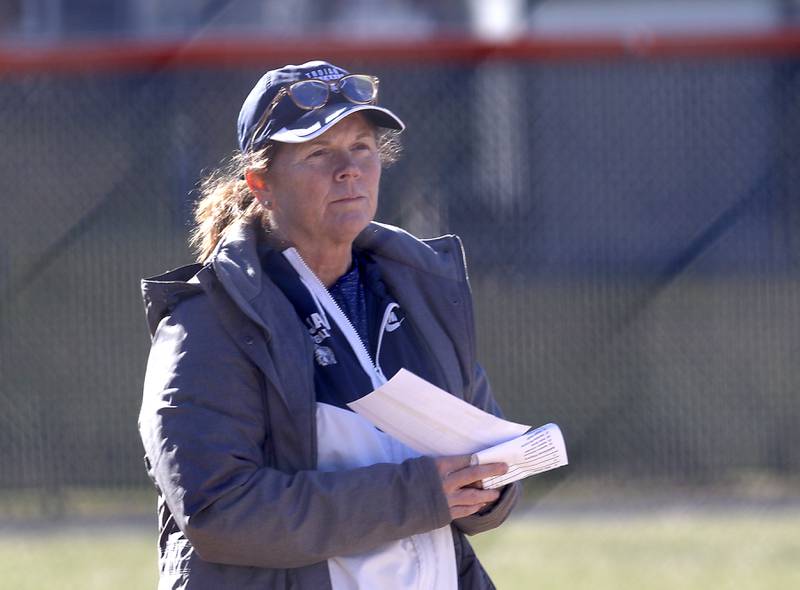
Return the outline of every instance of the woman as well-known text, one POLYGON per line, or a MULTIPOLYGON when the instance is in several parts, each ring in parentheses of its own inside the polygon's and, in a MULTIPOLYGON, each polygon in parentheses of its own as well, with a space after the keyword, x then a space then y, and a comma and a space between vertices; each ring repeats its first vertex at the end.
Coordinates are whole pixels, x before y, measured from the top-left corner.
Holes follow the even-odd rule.
POLYGON ((142 282, 152 342, 139 423, 149 474, 159 490, 160 588, 395 588, 444 589, 493 587, 464 537, 500 525, 519 494, 515 483, 500 490, 481 490, 479 480, 506 472, 503 464, 469 466, 469 457, 421 457, 349 410, 347 402, 371 391, 404 367, 488 412, 499 412, 475 354, 472 308, 460 241, 452 236, 422 242, 399 229, 374 223, 382 164, 391 160, 403 123, 390 111, 377 105, 378 78, 351 74, 320 60, 267 72, 245 100, 238 121, 239 151, 228 168, 213 175, 203 184, 193 241, 201 262, 142 282))

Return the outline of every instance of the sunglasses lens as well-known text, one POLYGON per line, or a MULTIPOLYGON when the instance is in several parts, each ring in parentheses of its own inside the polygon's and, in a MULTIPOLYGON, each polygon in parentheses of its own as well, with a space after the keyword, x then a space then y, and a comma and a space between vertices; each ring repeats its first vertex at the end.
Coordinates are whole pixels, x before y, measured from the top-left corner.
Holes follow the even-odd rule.
POLYGON ((340 90, 347 99, 355 103, 371 103, 376 97, 377 93, 377 89, 376 85, 371 77, 366 75, 350 75, 340 81, 340 90))
POLYGON ((292 98, 297 106, 303 109, 309 110, 318 108, 322 106, 327 102, 329 90, 328 85, 324 82, 317 80, 300 81, 292 85, 289 91, 292 98))

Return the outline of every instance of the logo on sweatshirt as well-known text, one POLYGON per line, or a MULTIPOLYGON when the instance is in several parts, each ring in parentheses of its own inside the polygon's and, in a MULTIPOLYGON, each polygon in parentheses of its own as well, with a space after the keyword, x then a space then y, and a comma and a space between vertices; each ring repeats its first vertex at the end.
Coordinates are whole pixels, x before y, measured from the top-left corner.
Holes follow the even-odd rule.
POLYGON ((337 362, 335 355, 330 347, 324 346, 317 346, 315 349, 314 354, 316 362, 321 366, 326 366, 338 363, 337 362))
POLYGON ((387 332, 392 332, 399 328, 403 321, 405 320, 405 316, 399 317, 396 314, 394 310, 390 312, 389 317, 386 323, 386 328, 385 328, 387 332))
POLYGON ((327 338, 330 337, 330 331, 328 325, 318 313, 313 313, 306 319, 306 323, 308 326, 308 332, 314 343, 318 345, 327 338))

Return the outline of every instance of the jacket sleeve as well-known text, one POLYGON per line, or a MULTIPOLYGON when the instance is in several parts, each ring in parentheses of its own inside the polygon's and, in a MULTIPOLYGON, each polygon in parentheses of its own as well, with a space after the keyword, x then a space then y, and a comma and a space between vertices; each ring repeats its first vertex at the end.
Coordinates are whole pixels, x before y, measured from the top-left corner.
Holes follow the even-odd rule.
POLYGON ((212 562, 272 568, 301 567, 341 554, 364 552, 388 541, 439 528, 450 522, 448 507, 433 460, 424 456, 396 464, 380 464, 339 472, 303 471, 287 474, 267 466, 264 459, 265 437, 269 436, 264 406, 261 376, 222 328, 203 295, 186 300, 161 321, 154 336, 148 362, 139 426, 151 475, 178 526, 202 559, 212 562))
MULTIPOLYGON (((458 529, 467 534, 472 535, 493 529, 504 522, 517 502, 521 488, 521 482, 517 481, 502 487, 500 498, 486 510, 472 515, 455 520, 453 523, 458 529)), ((469 390, 470 395, 467 399, 470 403, 485 411, 497 416, 503 416, 494 397, 484 370, 481 366, 476 364, 473 381, 469 390)))

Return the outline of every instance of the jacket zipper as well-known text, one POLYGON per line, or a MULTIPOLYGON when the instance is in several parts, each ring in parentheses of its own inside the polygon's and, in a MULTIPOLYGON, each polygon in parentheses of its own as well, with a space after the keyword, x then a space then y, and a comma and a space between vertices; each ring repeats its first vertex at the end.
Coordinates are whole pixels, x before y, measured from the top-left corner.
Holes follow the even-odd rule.
POLYGON ((387 380, 377 361, 384 329, 389 316, 388 310, 393 308, 389 305, 384 315, 379 335, 379 343, 375 361, 371 356, 367 347, 359 336, 352 323, 332 296, 329 291, 303 259, 295 248, 289 248, 281 252, 300 276, 301 280, 310 292, 323 316, 331 315, 349 342, 365 372, 370 376, 373 387, 377 388, 384 384, 387 380))

